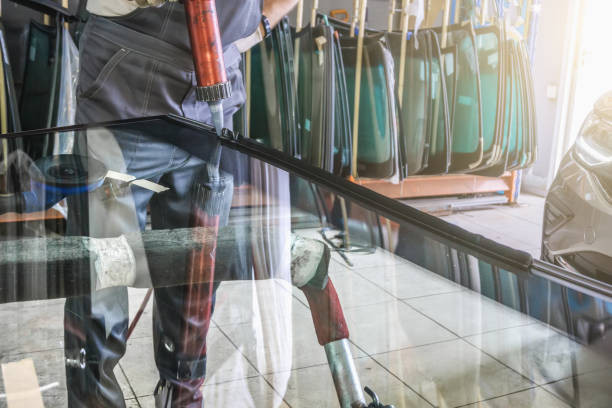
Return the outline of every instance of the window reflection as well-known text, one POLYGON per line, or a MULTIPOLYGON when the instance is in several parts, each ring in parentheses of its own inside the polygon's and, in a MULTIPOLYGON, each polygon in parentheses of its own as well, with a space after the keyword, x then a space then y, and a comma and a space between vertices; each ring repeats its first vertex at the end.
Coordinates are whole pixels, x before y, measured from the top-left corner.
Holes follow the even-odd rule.
MULTIPOLYGON (((456 406, 518 393, 550 391, 572 405, 593 383, 592 374, 610 369, 608 333, 611 309, 606 297, 588 288, 554 279, 552 266, 529 263, 521 255, 406 207, 401 214, 384 200, 337 179, 319 177, 314 168, 288 161, 260 159, 271 151, 247 141, 217 140, 207 129, 175 118, 141 120, 75 131, 75 150, 66 161, 48 157, 38 162, 18 153, 10 168, 19 187, 3 204, 4 217, 30 217, 30 221, 3 223, 0 245, 0 312, 3 316, 2 365, 31 359, 45 406, 64 406, 81 402, 119 406, 137 397, 154 404, 155 399, 203 398, 209 406, 280 406, 307 401, 324 405, 343 397, 370 403, 362 388, 368 385, 383 401, 401 406, 424 404, 456 406), (64 202, 59 223, 40 215, 40 211, 56 208, 64 202), (165 160, 156 163, 150 154, 137 147, 143 143, 165 160), (143 302, 150 287, 153 291, 150 302, 143 302)), ((599 394, 605 401, 612 397, 602 390, 599 394)), ((10 372, 3 369, 3 388, 10 372)))

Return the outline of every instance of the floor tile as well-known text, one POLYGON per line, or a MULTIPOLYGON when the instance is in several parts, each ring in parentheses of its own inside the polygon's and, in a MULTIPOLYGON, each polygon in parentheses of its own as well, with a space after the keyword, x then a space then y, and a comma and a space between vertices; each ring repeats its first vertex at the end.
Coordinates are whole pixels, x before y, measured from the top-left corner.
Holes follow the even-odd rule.
POLYGON ((453 282, 443 278, 414 264, 406 262, 405 264, 394 265, 383 268, 376 267, 359 269, 358 273, 367 279, 382 287, 393 295, 398 298, 405 299, 459 291, 463 290, 461 286, 453 282))
POLYGON ((217 291, 215 310, 213 314, 213 320, 218 326, 248 323, 255 320, 268 319, 277 319, 290 313, 293 307, 304 309, 303 305, 293 299, 291 292, 282 287, 274 280, 264 280, 262 281, 249 281, 223 282, 217 291))
MULTIPOLYGON (((379 267, 400 264, 406 261, 404 259, 386 250, 379 248, 378 247, 374 253, 344 253, 353 265, 351 268, 358 269, 377 266, 379 267)), ((332 254, 332 259, 344 265, 348 266, 341 256, 337 252, 333 251, 332 254)))
MULTIPOLYGON (((207 375, 206 382, 211 384, 250 377, 257 375, 256 371, 217 328, 211 328, 208 333, 207 344, 207 375)), ((127 352, 120 364, 127 376, 137 396, 150 395, 159 379, 159 374, 154 359, 152 338, 140 338, 138 339, 129 339, 127 352)))
MULTIPOLYGON (((295 311, 292 315, 276 320, 259 320, 246 324, 222 326, 220 327, 238 348, 257 369, 261 374, 268 374, 327 363, 327 359, 323 348, 318 342, 309 310, 295 311)), ((363 356, 364 354, 353 347, 353 357, 363 356)))
POLYGON ((539 323, 531 325, 491 332, 466 338, 469 342, 538 384, 542 384, 605 368, 612 367, 612 361, 609 356, 600 355, 589 349, 571 340, 567 337, 539 323))
POLYGON ((296 299, 308 308, 309 308, 309 304, 306 297, 302 291, 298 288, 294 287, 291 289, 294 297, 296 299))
MULTIPOLYGON (((495 222, 474 223, 472 228, 465 228, 470 232, 481 235, 508 247, 515 248, 523 246, 533 247, 535 245, 540 245, 540 239, 535 237, 532 230, 535 226, 528 223, 523 224, 529 224, 528 232, 522 232, 517 234, 513 233, 507 233, 507 228, 513 228, 511 225, 503 226, 495 222)), ((517 220, 510 220, 515 224, 517 220)), ((539 237, 539 232, 537 236, 539 237)))
POLYGON ((518 219, 521 219, 532 223, 535 225, 541 226, 543 222, 544 212, 544 202, 542 198, 542 204, 533 204, 521 203, 517 206, 509 207, 497 207, 496 210, 507 214, 518 219))
MULTIPOLYGON (((342 308, 346 308, 385 302, 393 300, 393 297, 363 277, 360 270, 352 269, 337 261, 332 260, 330 264, 330 271, 329 275, 338 294, 342 308)), ((295 298, 308 307, 308 302, 302 291, 298 288, 293 287, 291 290, 295 298)))
MULTIPOLYGON (((236 381, 226 382, 221 384, 205 385, 203 389, 205 408, 224 408, 228 407, 253 408, 289 408, 282 399, 266 381, 261 377, 255 377, 236 381)), ((141 408, 155 408, 155 401, 153 395, 138 398, 141 408)))
POLYGON ((138 397, 137 399, 139 404, 141 408, 155 408, 155 400, 153 395, 147 395, 149 396, 138 397))
MULTIPOLYGON (((284 398, 292 408, 335 408, 340 406, 328 365, 323 365, 290 371, 290 377, 286 373, 266 376, 266 378, 284 398)), ((375 391, 383 404, 392 404, 397 408, 413 407, 418 408, 428 408, 432 406, 369 357, 355 359, 355 365, 362 387, 367 386, 375 391)), ((369 397, 365 396, 367 403, 371 402, 369 397)))
POLYGON ((393 301, 385 303, 346 309, 345 313, 349 329, 351 341, 369 354, 378 353, 437 342, 456 338, 456 336, 426 317, 422 315, 400 301, 393 301))
MULTIPOLYGON (((0 361, 0 363, 14 362, 26 358, 31 358, 34 362, 39 384, 42 387, 58 382, 57 386, 42 392, 43 400, 46 408, 58 408, 67 406, 67 393, 64 360, 64 351, 63 350, 53 350, 33 353, 25 355, 4 357, 0 361)), ((126 378, 118 366, 115 369, 115 375, 119 384, 125 399, 134 399, 135 397, 126 378)), ((3 381, 0 381, 0 393, 4 392, 3 381)), ((0 407, 6 406, 1 398, 0 400, 0 407)))
POLYGON ((135 396, 128 379, 124 374, 120 366, 119 365, 114 368, 114 373, 122 391, 124 399, 131 399, 135 398, 135 396))
POLYGON ((354 307, 386 302, 394 300, 393 297, 376 285, 365 279, 353 269, 353 270, 341 266, 335 262, 331 262, 330 272, 329 276, 337 292, 341 304, 344 309, 354 307))
POLYGON ((206 385, 203 390, 206 407, 228 407, 261 408, 267 407, 274 408, 289 408, 280 395, 261 377, 256 377, 238 381, 228 382, 222 384, 212 385, 206 385))
POLYGON ((524 325, 534 322, 529 317, 471 291, 464 291, 453 293, 437 295, 424 298, 406 300, 405 302, 460 336, 466 336, 494 330, 524 325))
POLYGON ((594 372, 556 382, 543 387, 571 405, 577 408, 608 408, 612 406, 612 389, 610 386, 610 380, 612 377, 612 370, 594 372))
POLYGON ((159 374, 154 360, 153 347, 153 342, 151 337, 131 339, 128 341, 127 350, 125 356, 121 359, 119 364, 131 385, 136 397, 152 394, 155 387, 159 379, 159 374))
POLYGON ((207 373, 206 384, 212 384, 251 377, 258 375, 256 370, 244 357, 219 329, 210 329, 207 341, 207 373))
POLYGON ((300 228, 302 229, 297 229, 293 231, 295 234, 301 237, 306 238, 320 240, 322 239, 320 232, 319 232, 321 228, 300 228))
POLYGON ((5 356, 56 349, 63 349, 64 341, 64 308, 63 303, 53 302, 49 303, 41 302, 34 304, 28 304, 21 303, 0 305, 0 320, 3 324, 0 334, 0 357, 5 356))
MULTIPOLYGON (((64 358, 64 350, 52 350, 16 356, 3 356, 0 360, 0 364, 20 361, 26 358, 30 358, 33 360, 40 388, 55 383, 60 383, 57 386, 42 392, 43 402, 46 408, 57 408, 67 406, 67 397, 64 358)), ((0 393, 5 393, 3 378, 0 382, 0 393)), ((0 406, 4 406, 5 400, 0 399, 0 406)), ((0 378, 3 374, 0 370, 0 378)))
POLYGON ((570 408, 570 406, 566 404, 548 392, 538 387, 536 387, 531 389, 496 398, 470 405, 465 408, 505 408, 509 407, 532 408, 570 408))
POLYGON ((504 366, 461 339, 376 355, 372 357, 378 361, 436 407, 454 407, 472 403, 526 389, 531 387, 532 383, 510 369, 504 366))
POLYGON ((17 309, 21 310, 27 308, 49 308, 54 306, 58 306, 62 307, 65 303, 65 298, 58 298, 56 299, 52 299, 31 301, 17 302, 1 304, 0 307, 0 311, 8 311, 17 309))
POLYGON ((541 231, 543 222, 544 206, 545 198, 528 195, 521 195, 519 199, 519 205, 495 205, 463 211, 456 212, 452 214, 439 216, 441 219, 465 229, 471 232, 476 233, 516 249, 526 250, 530 253, 536 253, 539 258, 541 243, 541 231))
MULTIPOLYGON (((134 338, 148 337, 152 336, 152 318, 153 314, 152 312, 154 300, 154 295, 152 295, 149 300, 130 338, 136 339, 134 338)), ((135 316, 141 306, 147 291, 147 289, 142 289, 128 288, 130 325, 132 323, 135 316)))
POLYGON ((141 406, 136 398, 132 398, 134 399, 127 399, 125 400, 126 406, 126 408, 140 408, 141 406))

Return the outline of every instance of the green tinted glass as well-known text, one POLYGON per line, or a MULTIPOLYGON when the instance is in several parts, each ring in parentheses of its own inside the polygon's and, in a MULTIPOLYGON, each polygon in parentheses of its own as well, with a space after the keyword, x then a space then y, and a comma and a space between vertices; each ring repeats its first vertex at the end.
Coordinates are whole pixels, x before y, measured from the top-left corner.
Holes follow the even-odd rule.
POLYGON ((350 172, 352 137, 352 126, 347 87, 343 60, 338 36, 334 34, 333 43, 333 49, 335 61, 334 68, 335 77, 334 120, 334 173, 343 176, 348 176, 350 172))
POLYGON ((515 128, 512 124, 517 95, 514 86, 516 81, 515 64, 513 54, 511 51, 509 41, 504 41, 504 51, 503 55, 504 61, 504 75, 503 77, 505 89, 503 97, 505 103, 499 108, 504 112, 503 121, 500 125, 501 132, 500 149, 499 156, 495 163, 491 166, 474 173, 481 175, 495 177, 501 176, 506 170, 511 152, 510 142, 515 136, 515 128))
POLYGON ((427 56, 425 35, 422 31, 418 36, 419 42, 424 45, 417 49, 413 37, 406 44, 407 49, 406 54, 404 76, 404 86, 400 92, 399 87, 399 75, 401 51, 401 33, 388 33, 388 43, 394 59, 396 92, 401 94, 402 104, 398 106, 400 130, 400 141, 402 160, 405 175, 413 175, 423 170, 427 163, 426 159, 427 127, 430 74, 430 64, 427 56))
MULTIPOLYGON (((30 27, 26 64, 25 69, 20 102, 21 125, 24 130, 38 129, 56 126, 57 108, 59 82, 61 58, 61 39, 62 31, 53 26, 48 26, 32 21, 30 27)), ((50 136, 43 142, 34 143, 28 140, 23 148, 35 159, 51 153, 52 149, 52 140, 50 136)))
POLYGON ((522 42, 517 42, 517 57, 519 61, 520 75, 521 81, 520 81, 523 94, 523 131, 522 152, 520 162, 521 169, 527 166, 531 156, 532 146, 532 127, 531 123, 532 119, 530 85, 527 72, 528 68, 526 56, 522 42))
POLYGON ((456 171, 467 171, 471 164, 478 162, 482 147, 480 136, 481 132, 481 111, 479 71, 474 38, 471 32, 464 28, 449 32, 448 42, 456 47, 457 53, 455 80, 455 89, 453 101, 452 130, 452 157, 451 170, 456 171))
POLYGON ((431 66, 430 96, 429 100, 430 108, 430 116, 428 164, 424 174, 435 174, 446 173, 450 164, 450 158, 448 154, 450 149, 449 120, 449 114, 446 78, 444 71, 443 59, 437 34, 432 31, 428 31, 428 37, 431 66))
MULTIPOLYGON (((364 44, 362 72, 360 88, 360 101, 358 159, 358 172, 361 177, 384 178, 392 177, 395 173, 394 156, 397 135, 394 122, 395 111, 393 93, 389 79, 392 63, 390 55, 386 55, 386 49, 382 42, 373 38, 367 38, 364 44)), ((347 88, 352 118, 354 111, 356 47, 357 40, 353 38, 343 38, 341 42, 346 74, 347 88)))
POLYGON ((450 127, 452 132, 452 123, 454 115, 454 104, 456 89, 456 78, 455 74, 457 70, 457 46, 446 47, 442 52, 444 59, 444 71, 446 86, 447 98, 449 102, 449 111, 450 127))
POLYGON ((478 53, 478 61, 480 74, 482 106, 482 121, 483 127, 482 132, 484 145, 483 146, 484 151, 490 151, 496 141, 497 131, 497 113, 499 97, 499 83, 501 60, 499 41, 498 34, 494 31, 487 31, 476 34, 476 42, 478 53))
POLYGON ((299 67, 299 80, 298 85, 299 105, 301 109, 301 148, 302 158, 311 164, 333 172, 334 126, 335 61, 333 49, 333 37, 331 28, 321 25, 313 28, 306 28, 299 36, 301 49, 299 67))
POLYGON ((251 50, 251 99, 258 102, 250 104, 250 133, 258 136, 260 141, 267 145, 294 155, 300 154, 296 145, 297 133, 297 113, 293 65, 293 48, 290 27, 287 20, 283 19, 275 29, 272 36, 251 50))
POLYGON ((511 124, 510 154, 508 166, 510 170, 516 169, 519 163, 520 153, 521 148, 523 111, 522 102, 522 94, 518 78, 519 74, 518 69, 518 62, 516 58, 516 50, 514 46, 512 46, 513 64, 513 99, 512 110, 513 112, 511 124))
POLYGON ((251 50, 251 98, 258 103, 251 103, 250 122, 250 134, 259 136, 258 140, 271 147, 283 150, 282 128, 279 105, 282 96, 280 82, 281 70, 277 45, 274 37, 270 37, 251 50))

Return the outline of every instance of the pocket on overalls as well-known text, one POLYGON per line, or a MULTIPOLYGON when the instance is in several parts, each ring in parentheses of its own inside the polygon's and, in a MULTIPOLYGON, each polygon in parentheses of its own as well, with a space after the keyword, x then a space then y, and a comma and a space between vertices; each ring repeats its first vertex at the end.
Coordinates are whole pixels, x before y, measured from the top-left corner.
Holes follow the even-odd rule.
POLYGON ((88 37, 84 49, 97 51, 86 51, 82 58, 82 71, 79 82, 78 102, 81 116, 91 121, 113 120, 172 113, 183 116, 182 102, 191 87, 193 73, 173 64, 142 51, 119 45, 105 39, 93 31, 88 37))

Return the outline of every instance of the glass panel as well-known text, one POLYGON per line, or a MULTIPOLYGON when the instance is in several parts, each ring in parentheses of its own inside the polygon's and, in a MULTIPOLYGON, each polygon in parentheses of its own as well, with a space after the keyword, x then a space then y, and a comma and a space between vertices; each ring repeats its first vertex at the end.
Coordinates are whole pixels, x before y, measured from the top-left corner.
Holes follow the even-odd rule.
MULTIPOLYGON (((400 406, 461 406, 489 402, 503 406, 609 406, 612 392, 606 385, 612 370, 611 340, 612 286, 587 280, 439 220, 249 140, 236 140, 229 130, 219 140, 211 127, 172 117, 75 128, 75 151, 70 155, 41 158, 34 162, 17 150, 10 170, 22 184, 16 195, 0 197, 0 292, 2 380, 0 390, 10 404, 16 397, 44 403, 46 407, 153 405, 167 397, 179 406, 182 399, 212 407, 245 406, 269 407, 366 406, 372 401, 359 390, 368 385, 384 403, 400 406), (221 156, 241 164, 242 181, 223 170, 229 166, 221 156), (236 154, 220 156, 220 148, 236 154), (145 301, 150 287, 154 300, 145 301)), ((18 136, 35 142, 48 136, 45 132, 18 136)))
MULTIPOLYGON (((357 168, 360 177, 377 178, 390 178, 397 175, 397 132, 395 118, 395 101, 393 90, 393 62, 390 54, 383 43, 374 37, 368 37, 364 42, 360 100, 358 159, 357 168)), ((343 38, 341 42, 350 108, 352 118, 354 111, 355 81, 356 48, 357 38, 343 38)))
MULTIPOLYGON (((422 46, 417 48, 413 36, 407 43, 407 56, 405 61, 404 84, 401 107, 398 107, 400 130, 400 145, 404 172, 407 176, 416 174, 425 168, 427 164, 426 146, 428 111, 428 103, 430 68, 430 63, 426 53, 426 40, 424 32, 419 32, 418 39, 422 46)), ((394 58, 396 92, 398 92, 400 59, 401 55, 401 33, 387 33, 389 48, 394 58)))
POLYGON ((505 49, 504 54, 504 68, 505 72, 504 77, 505 84, 504 103, 501 108, 504 112, 504 116, 502 126, 502 135, 499 158, 495 164, 487 168, 475 172, 475 174, 486 176, 497 177, 501 176, 506 172, 509 160, 512 156, 510 143, 514 140, 516 136, 514 118, 518 95, 517 94, 515 88, 517 82, 516 61, 516 56, 513 51, 511 44, 511 40, 507 40, 504 45, 505 49))
POLYGON ((251 76, 250 80, 251 94, 251 99, 259 102, 250 104, 249 120, 250 120, 249 134, 265 135, 259 142, 294 155, 298 155, 297 138, 297 112, 293 66, 293 42, 289 24, 287 19, 283 19, 273 31, 272 35, 257 46, 251 49, 251 76))
POLYGON ((281 95, 279 91, 281 70, 277 57, 278 51, 275 47, 275 39, 271 37, 251 49, 251 98, 261 102, 250 104, 251 110, 249 114, 250 122, 249 134, 263 135, 267 139, 259 139, 263 143, 274 148, 283 149, 280 111, 279 107, 281 95))
MULTIPOLYGON (((30 25, 28 45, 28 57, 26 61, 20 104, 21 122, 23 130, 40 129, 56 125, 55 119, 56 115, 60 71, 62 43, 61 39, 62 31, 53 26, 48 26, 32 21, 30 25)), ((47 140, 41 140, 37 146, 26 141, 25 149, 34 159, 52 153, 52 137, 47 140)))
POLYGON ((4 132, 15 132, 21 130, 21 126, 19 114, 19 107, 17 101, 17 96, 13 76, 12 68, 8 52, 8 45, 6 41, 6 35, 4 26, 0 23, 0 59, 2 66, 2 74, 0 88, 5 95, 5 105, 1 108, 5 110, 6 123, 1 124, 4 132))
POLYGON ((451 129, 454 115, 454 105, 456 89, 457 53, 457 46, 451 46, 441 50, 445 61, 444 63, 446 83, 447 98, 449 103, 449 116, 451 129))
POLYGON ((524 45, 522 41, 519 41, 517 45, 517 55, 520 62, 521 82, 523 89, 525 99, 524 104, 525 111, 524 116, 524 151, 521 160, 521 167, 526 168, 531 160, 531 157, 533 153, 533 144, 534 136, 533 131, 534 127, 533 122, 534 115, 533 108, 534 104, 532 95, 533 85, 530 81, 529 72, 530 68, 524 45))
POLYGON ((481 85, 482 99, 482 119, 483 127, 482 132, 484 143, 483 150, 490 153, 493 148, 494 144, 498 143, 498 130, 497 115, 500 98, 501 97, 499 84, 502 67, 503 56, 500 53, 499 30, 495 27, 488 28, 476 31, 476 41, 481 85))
POLYGON ((454 111, 452 123, 452 150, 451 171, 456 172, 468 171, 472 165, 479 164, 482 148, 482 140, 480 88, 479 70, 473 33, 468 29, 460 29, 449 32, 448 42, 457 47, 456 93, 454 95, 454 111))
POLYGON ((514 170, 519 168, 522 160, 524 132, 526 128, 524 123, 525 107, 525 95, 523 87, 522 77, 515 43, 512 47, 515 61, 515 75, 514 92, 516 93, 517 97, 515 101, 514 112, 515 122, 513 127, 515 136, 510 145, 512 154, 509 164, 509 170, 514 170))
POLYGON ((349 104, 349 100, 343 59, 341 50, 339 35, 334 31, 333 45, 335 64, 334 68, 335 74, 335 92, 334 99, 335 103, 334 110, 334 173, 343 176, 349 176, 351 167, 352 135, 352 124, 349 104))
POLYGON ((301 111, 301 157, 309 163, 332 172, 334 168, 333 160, 335 123, 334 116, 336 81, 336 66, 332 28, 324 25, 320 25, 313 28, 307 27, 299 34, 299 38, 301 50, 300 57, 298 92, 301 111))
POLYGON ((442 54, 437 34, 432 31, 428 31, 428 38, 431 59, 430 106, 430 126, 429 131, 430 135, 428 164, 423 174, 439 174, 447 172, 450 164, 450 139, 448 97, 447 93, 446 76, 443 72, 444 66, 442 60, 442 54))

